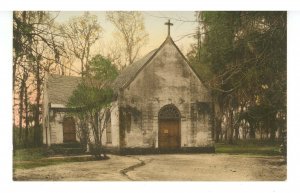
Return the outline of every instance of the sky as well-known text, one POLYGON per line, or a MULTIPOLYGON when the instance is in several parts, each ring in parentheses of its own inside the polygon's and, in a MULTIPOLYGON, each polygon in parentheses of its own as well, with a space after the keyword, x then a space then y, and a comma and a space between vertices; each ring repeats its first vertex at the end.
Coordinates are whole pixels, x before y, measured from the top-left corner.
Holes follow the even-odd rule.
MULTIPOLYGON (((191 35, 185 36, 192 33, 195 31, 197 24, 195 21, 195 12, 191 11, 143 11, 142 13, 144 17, 145 27, 146 32, 148 32, 149 36, 149 40, 147 44, 141 50, 140 57, 146 54, 152 50, 158 48, 163 42, 167 36, 167 26, 163 24, 170 19, 173 24, 171 28, 171 36, 177 45, 185 55, 190 50, 190 46, 194 41, 191 35)), ((113 37, 114 26, 110 22, 105 19, 105 12, 96 12, 92 11, 91 13, 97 16, 100 24, 104 31, 102 38, 102 43, 104 40, 104 45, 111 41, 113 37)), ((59 13, 58 17, 56 19, 57 22, 63 23, 68 21, 71 17, 83 15, 83 11, 63 11, 61 12, 51 12, 55 15, 59 13)))

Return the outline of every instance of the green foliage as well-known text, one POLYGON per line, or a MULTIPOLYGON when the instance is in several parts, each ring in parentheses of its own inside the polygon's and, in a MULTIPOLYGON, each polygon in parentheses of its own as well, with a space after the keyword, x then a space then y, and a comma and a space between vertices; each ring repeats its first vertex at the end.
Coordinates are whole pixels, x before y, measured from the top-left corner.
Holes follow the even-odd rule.
MULTIPOLYGON (((26 129, 27 128, 22 128, 22 133, 18 132, 21 130, 17 127, 14 127, 13 130, 13 135, 14 149, 18 149, 34 147, 35 146, 34 135, 34 127, 30 127, 29 126, 28 131, 27 140, 26 137, 26 133, 25 135, 26 129), (21 134, 21 138, 20 136, 21 134)), ((38 127, 40 135, 38 143, 41 144, 42 144, 42 125, 38 125, 40 126, 38 127)))
POLYGON ((93 158, 89 156, 71 157, 52 157, 54 158, 47 157, 47 153, 46 149, 40 148, 35 148, 33 149, 24 149, 16 150, 16 152, 13 158, 13 169, 27 169, 46 166, 53 165, 62 164, 70 162, 78 162, 89 161, 93 160, 93 158))
POLYGON ((113 91, 110 87, 110 85, 117 76, 118 72, 115 66, 113 66, 111 62, 107 59, 100 55, 95 55, 89 63, 90 68, 87 75, 83 78, 83 82, 79 84, 75 90, 74 90, 73 94, 69 99, 68 106, 71 107, 80 108, 80 110, 95 110, 99 111, 101 108, 105 107, 112 102, 113 96, 113 91))
POLYGON ((99 81, 104 82, 111 82, 117 77, 118 73, 118 71, 116 67, 112 64, 110 60, 100 55, 95 55, 97 56, 93 57, 89 63, 90 67, 90 73, 92 74, 93 78, 99 81))
MULTIPOLYGON (((19 117, 18 124, 20 130, 18 135, 19 139, 14 138, 14 148, 23 140, 25 146, 30 146, 30 140, 27 134, 29 129, 25 129, 26 133, 22 131, 23 127, 27 128, 31 126, 30 122, 34 123, 33 142, 34 146, 41 146, 41 130, 40 125, 41 105, 43 84, 45 73, 56 69, 59 63, 59 59, 65 47, 61 41, 61 36, 56 33, 55 22, 55 18, 52 18, 50 12, 38 11, 14 11, 13 14, 13 88, 14 94, 13 96, 14 108, 19 108, 17 114, 14 110, 14 118, 18 113, 19 117), (27 116, 32 116, 33 121, 29 120, 27 116)), ((16 135, 15 130, 13 135, 16 135)))
POLYGON ((38 35, 35 31, 38 25, 42 25, 43 22, 49 18, 48 14, 47 12, 39 11, 35 12, 27 11, 14 11, 13 14, 13 45, 14 53, 17 54, 13 57, 17 57, 20 55, 25 54, 28 59, 32 59, 33 56, 31 52, 32 52, 32 46, 30 45, 38 35))
POLYGON ((272 85, 274 78, 278 79, 285 78, 284 74, 286 71, 286 12, 201 12, 198 17, 200 18, 204 36, 201 36, 202 45, 196 53, 201 56, 194 63, 201 64, 207 66, 214 75, 215 86, 221 89, 225 88, 230 89, 238 85, 238 88, 247 87, 260 86, 264 84, 272 85))
POLYGON ((69 99, 68 106, 71 107, 79 108, 80 111, 85 110, 98 110, 106 106, 110 103, 111 103, 113 95, 113 91, 110 89, 100 89, 93 87, 86 86, 85 83, 80 83, 77 87, 73 94, 69 99))
POLYGON ((205 41, 205 45, 203 48, 203 52, 200 52, 200 57, 204 63, 209 64, 214 72, 218 72, 223 70, 224 66, 232 61, 233 53, 233 46, 232 46, 234 39, 234 34, 236 30, 236 26, 238 22, 238 12, 203 12, 202 17, 206 24, 207 23, 208 30, 207 34, 208 38, 205 41))
MULTIPOLYGON (((286 12, 261 12, 238 11, 234 12, 199 12, 196 14, 199 22, 199 29, 196 36, 198 44, 193 46, 194 49, 190 52, 188 56, 193 66, 209 87, 211 88, 215 103, 219 106, 219 110, 217 119, 221 120, 223 116, 227 116, 227 120, 231 120, 233 115, 232 111, 241 116, 237 116, 233 117, 234 121, 229 124, 228 130, 233 128, 233 123, 243 118, 247 117, 247 121, 258 122, 265 125, 268 131, 274 131, 277 127, 271 122, 278 118, 278 114, 282 114, 281 120, 286 114, 286 85, 287 81, 286 72, 287 53, 286 42, 287 29, 286 28, 286 12)), ((229 131, 231 139, 233 131, 229 131)))
POLYGON ((265 141, 251 140, 248 140, 244 141, 238 141, 233 145, 221 143, 217 143, 215 146, 216 150, 216 153, 220 153, 237 154, 259 155, 267 156, 282 155, 280 151, 280 143, 277 142, 265 141))
POLYGON ((26 149, 20 149, 16 150, 14 155, 13 158, 14 161, 27 161, 39 159, 47 157, 46 156, 45 149, 41 148, 30 148, 26 149))
POLYGON ((106 155, 106 151, 107 151, 102 145, 94 144, 90 143, 92 144, 89 144, 91 154, 93 155, 96 160, 108 159, 110 158, 106 155))
POLYGON ((88 145, 90 149, 90 153, 97 159, 107 158, 105 150, 102 146, 102 134, 105 128, 106 122, 111 119, 107 119, 106 114, 109 113, 110 105, 114 98, 114 93, 110 86, 112 82, 118 75, 117 70, 112 64, 109 60, 97 54, 89 63, 89 67, 83 80, 77 87, 74 91, 68 102, 68 106, 76 109, 75 116, 79 117, 79 129, 81 144, 84 146, 88 145), (90 139, 90 133, 93 137, 93 143, 90 139))
POLYGON ((251 123, 254 122, 258 122, 262 120, 264 120, 269 117, 273 117, 273 119, 275 119, 276 111, 277 110, 267 105, 256 105, 254 106, 250 106, 247 110, 243 112, 238 116, 240 120, 246 120, 251 123))

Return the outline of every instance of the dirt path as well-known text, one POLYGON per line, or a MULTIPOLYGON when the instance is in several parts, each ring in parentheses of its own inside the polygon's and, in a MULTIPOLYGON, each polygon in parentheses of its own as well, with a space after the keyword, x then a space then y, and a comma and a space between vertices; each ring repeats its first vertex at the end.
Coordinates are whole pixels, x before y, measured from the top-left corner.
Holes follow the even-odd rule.
POLYGON ((126 174, 133 180, 153 180, 158 181, 163 180, 170 181, 174 180, 187 181, 251 181, 255 180, 260 181, 267 180, 269 181, 286 180, 286 166, 283 161, 283 158, 276 156, 252 156, 238 155, 216 154, 204 154, 178 155, 174 154, 172 155, 148 156, 139 156, 139 158, 145 162, 144 166, 132 171, 130 171, 126 174))
POLYGON ((75 162, 49 166, 33 168, 34 169, 17 169, 14 174, 14 178, 17 180, 31 180, 38 181, 42 180, 57 181, 119 181, 130 180, 119 172, 123 169, 139 163, 137 159, 124 156, 118 156, 110 155, 110 159, 106 160, 97 161, 75 162))
POLYGON ((14 177, 18 180, 47 180, 88 181, 96 180, 98 181, 149 180, 159 180, 196 181, 214 181, 223 180, 227 181, 270 180, 286 180, 286 165, 283 164, 283 158, 276 156, 254 156, 238 155, 216 154, 164 154, 162 155, 132 156, 119 156, 111 155, 109 160, 80 162, 69 163, 51 166, 42 167, 31 169, 19 169, 15 171, 14 177))

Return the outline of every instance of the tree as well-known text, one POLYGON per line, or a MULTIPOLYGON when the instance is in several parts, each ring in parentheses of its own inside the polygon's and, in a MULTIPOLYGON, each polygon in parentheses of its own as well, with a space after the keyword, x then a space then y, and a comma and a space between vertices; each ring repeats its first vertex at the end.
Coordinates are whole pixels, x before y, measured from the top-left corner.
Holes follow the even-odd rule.
POLYGON ((120 11, 116 12, 107 12, 106 15, 107 20, 111 22, 115 27, 116 29, 115 36, 120 44, 120 47, 122 47, 124 51, 125 56, 124 60, 125 64, 123 67, 125 67, 128 65, 132 64, 137 58, 142 46, 148 41, 148 34, 145 30, 144 22, 144 18, 140 12, 132 11, 126 12, 128 11, 120 11))
POLYGON ((261 109, 258 111, 253 111, 259 114, 260 119, 257 120, 252 118, 247 120, 250 124, 250 137, 255 137, 256 124, 264 125, 266 131, 271 131, 270 138, 274 139, 274 134, 275 128, 274 123, 279 112, 286 114, 286 12, 199 12, 196 14, 199 22, 201 36, 197 36, 197 43, 201 42, 201 47, 195 45, 193 51, 189 55, 192 64, 198 72, 204 79, 207 85, 211 88, 215 104, 216 119, 215 140, 218 140, 218 135, 221 128, 221 117, 227 116, 227 130, 228 141, 232 143, 233 132, 238 139, 238 130, 241 119, 241 116, 252 109, 261 109), (264 116, 258 113, 264 112, 264 116))
POLYGON ((61 25, 61 31, 64 35, 64 39, 69 52, 79 60, 81 65, 81 72, 83 76, 84 71, 88 71, 88 63, 91 56, 91 49, 92 47, 100 37, 101 33, 102 33, 102 29, 97 19, 97 15, 93 15, 88 12, 84 12, 82 16, 71 18, 68 23, 64 25, 61 25))
POLYGON ((28 119, 29 114, 34 114, 34 142, 35 146, 41 145, 40 118, 40 114, 41 106, 40 106, 42 95, 42 89, 45 72, 51 71, 57 64, 57 59, 65 52, 62 44, 59 40, 60 37, 54 29, 55 23, 55 17, 51 16, 49 12, 44 12, 40 11, 36 12, 20 11, 15 11, 13 14, 13 82, 14 109, 19 104, 19 129, 20 139, 22 138, 23 120, 23 116, 25 112, 25 125, 26 129, 25 134, 25 143, 28 142, 28 126, 29 124, 28 119), (30 103, 33 103, 34 109, 28 108, 30 103))
POLYGON ((83 144, 88 143, 91 152, 95 157, 97 159, 101 159, 106 158, 105 150, 102 145, 102 135, 107 125, 108 121, 110 121, 110 105, 113 99, 113 92, 110 86, 112 82, 116 77, 118 75, 116 67, 112 65, 110 61, 99 55, 97 55, 89 62, 90 68, 89 73, 84 78, 82 83, 78 85, 78 86, 69 100, 68 106, 77 109, 75 115, 79 120, 78 134, 83 144), (87 129, 88 125, 90 125, 90 129, 87 129))

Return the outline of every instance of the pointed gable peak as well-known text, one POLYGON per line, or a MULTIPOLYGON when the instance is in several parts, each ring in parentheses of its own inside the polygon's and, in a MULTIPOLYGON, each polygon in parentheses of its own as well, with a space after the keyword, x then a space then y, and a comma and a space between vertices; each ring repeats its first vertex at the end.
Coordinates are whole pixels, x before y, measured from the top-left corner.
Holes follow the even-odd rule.
POLYGON ((134 79, 138 74, 163 48, 164 47, 168 44, 174 46, 182 58, 183 58, 187 65, 200 80, 201 80, 197 73, 195 71, 189 63, 185 56, 184 55, 175 43, 171 36, 169 34, 164 41, 159 47, 158 49, 153 50, 144 56, 144 57, 128 66, 122 71, 114 82, 112 86, 115 91, 126 88, 134 79))

